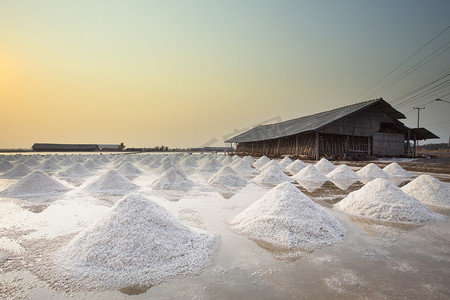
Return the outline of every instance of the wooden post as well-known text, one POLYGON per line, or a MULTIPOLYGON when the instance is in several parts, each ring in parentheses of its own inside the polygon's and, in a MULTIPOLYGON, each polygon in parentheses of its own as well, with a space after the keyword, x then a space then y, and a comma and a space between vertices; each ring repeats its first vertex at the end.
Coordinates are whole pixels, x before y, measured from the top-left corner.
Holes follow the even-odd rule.
POLYGON ((316 146, 315 153, 315 159, 318 160, 319 160, 319 153, 320 155, 319 146, 319 134, 320 133, 316 132, 316 136, 315 137, 316 141, 315 142, 316 146))
POLYGON ((416 153, 417 141, 416 134, 414 134, 414 156, 412 157, 416 157, 416 153))
POLYGON ((280 155, 279 152, 280 142, 281 138, 278 138, 277 146, 276 155, 279 156, 280 155))
POLYGON ((368 145, 367 152, 368 156, 370 156, 370 137, 368 137, 367 147, 368 145))
POLYGON ((263 141, 263 155, 265 155, 265 141, 263 141))

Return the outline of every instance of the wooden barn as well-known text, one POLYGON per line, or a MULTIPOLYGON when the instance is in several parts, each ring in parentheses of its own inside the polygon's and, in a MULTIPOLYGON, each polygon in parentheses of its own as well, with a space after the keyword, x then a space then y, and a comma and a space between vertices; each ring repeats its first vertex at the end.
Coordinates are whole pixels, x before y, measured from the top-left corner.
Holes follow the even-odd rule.
POLYGON ((274 124, 257 126, 226 141, 237 144, 235 153, 242 154, 279 156, 287 155, 298 156, 305 156, 309 158, 318 159, 323 156, 331 157, 368 156, 399 156, 407 154, 409 150, 409 140, 418 140, 439 138, 424 128, 410 129, 398 120, 407 118, 381 98, 373 100, 364 102, 274 124))
POLYGON ((43 143, 35 143, 32 147, 33 151, 42 152, 77 152, 108 151, 122 151, 122 145, 116 144, 111 145, 111 144, 104 145, 94 144, 65 144, 43 143))

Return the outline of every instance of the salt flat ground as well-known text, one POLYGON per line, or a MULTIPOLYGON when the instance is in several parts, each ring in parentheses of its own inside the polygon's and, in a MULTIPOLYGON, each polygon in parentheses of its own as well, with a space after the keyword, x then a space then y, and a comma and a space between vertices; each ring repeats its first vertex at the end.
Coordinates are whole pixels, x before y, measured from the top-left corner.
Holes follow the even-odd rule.
MULTIPOLYGON (((307 252, 298 251, 290 252, 269 249, 231 231, 227 224, 231 219, 264 195, 271 187, 252 183, 239 190, 225 190, 207 185, 208 176, 195 173, 187 174, 197 185, 189 192, 159 191, 152 190, 151 183, 159 176, 151 170, 142 168, 144 174, 130 179, 140 187, 137 192, 158 203, 187 225, 206 230, 218 236, 220 241, 216 255, 200 274, 169 279, 153 287, 130 287, 120 290, 92 290, 75 283, 66 284, 59 278, 53 277, 51 270, 47 270, 41 262, 71 240, 76 234, 100 218, 119 200, 122 196, 88 192, 83 188, 114 166, 110 164, 98 170, 89 178, 66 181, 73 189, 59 196, 42 196, 31 199, 21 199, 0 197, 0 299, 53 299, 70 298, 85 299, 314 299, 358 299, 362 298, 379 299, 407 298, 412 299, 450 299, 450 223, 448 211, 438 211, 446 216, 444 221, 419 226, 415 225, 381 224, 352 218, 332 207, 353 190, 359 189, 363 184, 357 182, 344 192, 329 182, 312 193, 300 189, 315 202, 324 207, 346 227, 347 233, 342 242, 307 252)), ((0 179, 0 191, 18 181, 9 179, 0 179)), ((431 174, 445 181, 447 176, 441 174, 431 174)))

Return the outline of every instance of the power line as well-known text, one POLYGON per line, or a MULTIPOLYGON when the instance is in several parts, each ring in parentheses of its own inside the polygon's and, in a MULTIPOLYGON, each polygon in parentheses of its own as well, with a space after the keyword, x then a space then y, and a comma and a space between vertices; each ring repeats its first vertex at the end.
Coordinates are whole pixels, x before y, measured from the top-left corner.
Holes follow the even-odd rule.
POLYGON ((358 96, 356 98, 358 99, 368 91, 374 87, 394 72, 408 61, 418 53, 432 42, 449 29, 450 26, 447 26, 446 28, 437 35, 434 37, 418 50, 415 52, 400 64, 396 67, 390 72, 386 75, 384 76, 374 84, 367 89, 358 96))

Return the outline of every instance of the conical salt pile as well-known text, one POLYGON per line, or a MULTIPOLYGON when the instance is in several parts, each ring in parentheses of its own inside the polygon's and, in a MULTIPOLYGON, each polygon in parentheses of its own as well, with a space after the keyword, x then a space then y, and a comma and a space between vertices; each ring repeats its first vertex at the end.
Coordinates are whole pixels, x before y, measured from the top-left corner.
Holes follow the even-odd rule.
POLYGON ((153 189, 164 190, 181 190, 186 191, 192 188, 194 184, 182 171, 176 168, 172 167, 164 172, 158 179, 153 182, 152 187, 153 189))
POLYGON ((69 188, 60 182, 41 171, 34 171, 27 175, 14 184, 3 191, 0 194, 4 196, 10 197, 31 196, 44 195, 55 194, 65 192, 69 190, 69 188))
POLYGON ((30 158, 26 160, 22 163, 25 165, 31 168, 33 168, 39 165, 40 164, 37 160, 33 158, 30 158))
POLYGON ((94 182, 87 186, 87 189, 98 192, 121 193, 127 192, 138 188, 138 186, 122 175, 118 171, 114 170, 110 170, 104 174, 94 182))
POLYGON ((6 160, 2 161, 0 161, 0 172, 5 172, 13 168, 14 166, 13 164, 6 160))
POLYGON ((243 160, 239 160, 232 164, 231 167, 240 174, 245 176, 249 176, 258 174, 261 172, 256 169, 252 168, 251 165, 243 160))
POLYGON ((307 165, 307 167, 306 167, 301 170, 295 175, 292 178, 295 180, 309 192, 312 192, 321 187, 328 179, 322 172, 313 165, 307 165))
POLYGON ((71 159, 67 158, 64 159, 57 164, 60 166, 72 166, 74 164, 71 159))
POLYGON ((324 157, 320 159, 314 166, 322 172, 322 173, 327 174, 332 171, 337 167, 325 158, 324 157))
POLYGON ((253 165, 254 162, 255 164, 255 160, 252 156, 248 155, 244 157, 243 160, 251 165, 253 165))
POLYGON ((254 162, 253 166, 258 169, 259 169, 263 166, 269 162, 270 162, 270 159, 264 155, 263 156, 259 158, 259 159, 254 162))
POLYGON ((182 159, 179 164, 182 169, 187 170, 194 169, 198 167, 198 164, 196 158, 192 155, 191 155, 182 159))
POLYGON ((58 173, 57 174, 58 177, 63 178, 70 178, 85 177, 90 176, 92 175, 87 168, 85 168, 82 164, 78 163, 75 163, 75 164, 67 169, 58 173))
POLYGON ((180 221, 158 204, 138 194, 130 194, 123 197, 103 218, 80 233, 65 246, 57 252, 54 258, 56 264, 62 271, 62 276, 73 278, 81 278, 95 286, 97 282, 106 288, 121 288, 131 286, 153 286, 168 278, 198 273, 210 261, 217 246, 217 239, 210 233, 183 225, 180 221))
POLYGON ((228 155, 224 155, 224 157, 219 161, 225 166, 227 166, 234 162, 232 158, 228 155))
POLYGON ((129 162, 125 162, 127 163, 122 164, 118 170, 118 172, 125 176, 137 176, 143 173, 141 170, 136 167, 131 163, 129 162))
POLYGON ((295 249, 307 249, 311 250, 324 245, 329 245, 341 241, 346 231, 344 227, 330 214, 323 208, 317 205, 294 186, 287 182, 279 185, 272 189, 262 198, 254 203, 234 218, 230 223, 231 229, 237 233, 244 235, 255 241, 264 243, 280 249, 294 250, 295 249))
POLYGON ((18 179, 23 177, 27 175, 32 172, 32 169, 23 164, 24 163, 20 163, 8 171, 6 172, 1 176, 0 175, 1 178, 14 179, 18 179))
POLYGON ((238 173, 232 168, 228 166, 225 166, 215 174, 209 179, 208 184, 225 187, 240 187, 244 186, 248 184, 247 180, 245 179, 238 173))
POLYGON ((414 197, 408 195, 399 188, 394 185, 386 179, 379 178, 373 180, 357 191, 352 192, 345 198, 338 203, 336 207, 351 215, 374 220, 378 220, 397 223, 423 224, 427 222, 439 220, 442 217, 432 212, 414 197))
POLYGON ((86 161, 83 164, 83 166, 87 169, 91 171, 93 171, 97 169, 100 169, 101 168, 98 164, 93 161, 93 160, 90 159, 86 161))
POLYGON ((272 166, 264 171, 253 179, 254 182, 260 183, 264 184, 277 185, 284 182, 290 182, 294 181, 290 178, 278 168, 274 166, 272 166))
POLYGON ((291 157, 286 156, 278 163, 285 168, 292 163, 294 162, 289 158, 291 157))
POLYGON ((411 173, 402 168, 398 163, 393 162, 382 169, 391 177, 404 178, 409 178, 413 177, 411 173))
POLYGON ((61 170, 61 167, 56 164, 56 163, 49 159, 46 159, 43 163, 36 168, 36 169, 44 171, 52 172, 61 170))
POLYGON ((450 184, 441 182, 439 180, 429 175, 421 175, 406 185, 401 188, 407 194, 414 197, 426 205, 432 206, 440 208, 450 208, 450 184))
POLYGON ((298 159, 293 162, 294 163, 289 164, 286 168, 287 171, 293 175, 297 174, 297 173, 308 165, 298 159))
POLYGON ((214 157, 210 156, 198 167, 197 171, 203 173, 215 173, 219 171, 223 166, 220 162, 217 161, 214 157))
POLYGON ((283 172, 287 172, 285 168, 281 165, 276 162, 275 160, 271 160, 263 166, 258 169, 263 172, 264 171, 269 168, 273 166, 277 168, 281 171, 283 172))
POLYGON ((383 178, 387 178, 390 176, 389 175, 376 165, 374 163, 370 163, 356 172, 360 177, 366 179, 383 178))
POLYGON ((346 165, 342 164, 326 175, 327 178, 331 181, 339 188, 343 190, 345 190, 349 188, 352 184, 360 180, 362 178, 352 170, 346 165))

